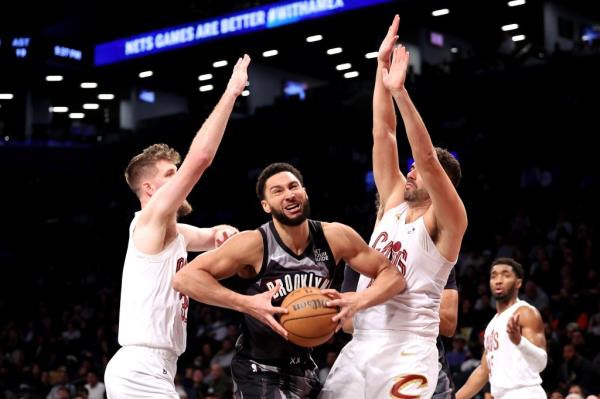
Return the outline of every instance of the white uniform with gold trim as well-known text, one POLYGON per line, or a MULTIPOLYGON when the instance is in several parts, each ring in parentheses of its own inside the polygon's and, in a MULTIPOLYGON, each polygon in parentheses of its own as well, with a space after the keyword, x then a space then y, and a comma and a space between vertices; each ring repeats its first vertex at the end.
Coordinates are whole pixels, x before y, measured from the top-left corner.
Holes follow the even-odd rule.
MULTIPOLYGON (((321 398, 400 398, 410 395, 421 398, 430 398, 435 389, 438 375, 438 352, 435 344, 439 329, 439 310, 441 295, 451 270, 456 261, 450 262, 441 255, 427 231, 422 217, 410 223, 405 222, 409 204, 405 202, 386 212, 372 234, 370 245, 382 253, 403 272, 408 288, 383 304, 360 311, 354 317, 354 338, 342 351, 328 377, 321 398)), ((368 277, 360 276, 357 291, 366 289, 371 281, 368 277)))
POLYGON ((179 234, 161 253, 154 255, 143 254, 134 246, 132 235, 141 212, 137 212, 130 226, 130 237, 124 265, 122 281, 118 340, 122 347, 111 360, 107 366, 105 376, 107 394, 110 399, 133 397, 161 397, 178 398, 174 385, 177 358, 185 350, 186 337, 188 298, 171 288, 174 274, 187 263, 186 245, 183 235, 179 234))

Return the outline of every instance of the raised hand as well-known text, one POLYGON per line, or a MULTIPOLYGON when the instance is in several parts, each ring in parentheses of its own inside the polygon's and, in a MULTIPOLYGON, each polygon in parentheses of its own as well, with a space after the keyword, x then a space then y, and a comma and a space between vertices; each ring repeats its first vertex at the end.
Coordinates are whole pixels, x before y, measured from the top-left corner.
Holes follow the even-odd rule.
POLYGON ((276 332, 286 339, 288 334, 287 332, 274 317, 277 314, 289 313, 287 309, 282 307, 274 307, 271 302, 272 298, 281 288, 281 283, 277 281, 276 285, 270 290, 260 294, 249 296, 247 305, 248 309, 247 313, 256 319, 267 325, 276 332))
POLYGON ((247 69, 251 59, 246 53, 243 57, 238 58, 227 86, 227 90, 236 96, 239 96, 245 88, 247 83, 248 79, 247 69))
POLYGON ((341 310, 332 319, 333 322, 337 322, 338 324, 336 331, 337 332, 342 328, 345 320, 354 316, 358 309, 356 301, 358 295, 354 292, 339 293, 336 289, 325 289, 320 292, 330 298, 331 300, 327 302, 326 306, 331 307, 337 307, 341 310))
POLYGON ((378 51, 378 62, 387 68, 389 68, 391 55, 395 44, 398 37, 397 33, 399 24, 400 16, 396 14, 391 25, 390 26, 385 37, 382 42, 378 51))
POLYGON ((394 92, 402 91, 404 88, 409 59, 409 53, 404 46, 400 45, 394 49, 393 52, 392 60, 389 68, 382 68, 383 78, 383 83, 386 89, 393 93, 394 92))
POLYGON ((519 345, 521 338, 521 328, 519 324, 519 313, 510 317, 507 323, 507 333, 510 339, 515 345, 519 345))

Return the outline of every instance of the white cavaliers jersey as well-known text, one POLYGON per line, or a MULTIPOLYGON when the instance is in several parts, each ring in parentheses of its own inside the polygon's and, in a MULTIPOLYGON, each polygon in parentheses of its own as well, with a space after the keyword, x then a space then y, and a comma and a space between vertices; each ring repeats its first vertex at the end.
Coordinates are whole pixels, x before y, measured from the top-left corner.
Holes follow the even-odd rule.
MULTIPOLYGON (((354 328, 359 329, 406 331, 428 338, 434 339, 438 336, 439 326, 439 309, 442 292, 454 263, 447 260, 441 255, 426 229, 423 216, 411 223, 405 222, 409 204, 405 202, 387 211, 375 228, 369 245, 384 254, 402 273, 406 281, 406 289, 382 304, 358 312, 354 318, 354 328)), ((371 279, 361 274, 357 287, 357 291, 365 290, 371 284, 371 279)))
POLYGON ((486 359, 489 371, 489 378, 492 396, 496 396, 507 389, 514 389, 518 388, 538 385, 543 383, 539 373, 533 371, 521 352, 517 347, 510 339, 507 332, 507 324, 510 318, 518 308, 526 306, 533 307, 526 302, 518 299, 515 303, 501 313, 495 315, 488 325, 485 332, 485 341, 486 359))
POLYGON ((187 263, 187 253, 184 237, 179 232, 176 238, 160 253, 155 255, 147 255, 139 251, 135 246, 133 240, 133 232, 141 212, 137 212, 130 226, 128 247, 124 264, 122 283, 118 339, 121 346, 137 345, 170 350, 179 355, 184 352, 186 344, 187 309, 189 304, 188 298, 172 288, 172 281, 175 273, 187 263))

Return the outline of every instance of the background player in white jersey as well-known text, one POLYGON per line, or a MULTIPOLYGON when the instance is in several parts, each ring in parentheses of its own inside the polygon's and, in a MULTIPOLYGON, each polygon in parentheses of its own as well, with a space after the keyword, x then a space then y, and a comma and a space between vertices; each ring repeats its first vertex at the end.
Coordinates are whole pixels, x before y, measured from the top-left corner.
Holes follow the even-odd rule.
POLYGON ((518 291, 522 284, 524 274, 522 266, 512 258, 498 258, 491 263, 490 288, 496 300, 497 313, 487 326, 485 333, 485 348, 480 366, 475 369, 465 384, 457 393, 457 399, 470 398, 479 392, 489 380, 493 399, 542 399, 547 397, 541 386, 542 379, 539 374, 545 368, 547 361, 546 344, 543 321, 537 309, 526 302, 518 299, 518 291))
POLYGON ((356 270, 375 279, 372 287, 350 298, 330 301, 329 306, 340 306, 341 310, 332 320, 341 322, 363 308, 381 303, 406 287, 403 277, 382 254, 369 247, 351 227, 340 223, 326 223, 308 219, 310 207, 302 176, 297 169, 287 163, 274 163, 265 168, 258 177, 257 192, 264 211, 270 214, 272 220, 258 229, 239 233, 217 249, 198 256, 174 278, 174 285, 177 290, 201 302, 232 309, 245 313, 243 332, 236 345, 237 350, 232 363, 232 374, 236 398, 263 398, 267 399, 288 398, 315 398, 320 389, 316 366, 310 355, 310 349, 300 347, 283 338, 288 334, 273 316, 288 311, 278 306, 292 290, 305 286, 327 289, 336 275, 343 273, 342 260, 349 262, 356 270), (248 283, 241 294, 223 287, 217 280, 237 275, 248 283))
POLYGON ((211 164, 221 140, 236 99, 245 88, 250 58, 246 55, 236 63, 224 94, 193 140, 188 153, 179 170, 177 168, 180 158, 178 153, 164 144, 150 146, 130 161, 125 173, 126 181, 138 197, 142 208, 135 216, 130 226, 130 237, 123 271, 119 326, 119 343, 122 347, 107 365, 105 376, 107 394, 110 399, 125 398, 178 398, 174 385, 177 358, 185 350, 188 298, 172 288, 172 280, 178 270, 187 263, 187 251, 203 251, 211 249, 238 231, 230 226, 216 226, 212 228, 198 228, 177 222, 177 217, 191 213, 191 208, 186 198, 205 170, 211 164))
MULTIPOLYGON (((438 354, 436 343, 439 327, 439 310, 441 294, 458 255, 467 224, 466 210, 455 188, 460 178, 460 164, 449 152, 434 147, 428 132, 404 86, 409 56, 404 47, 394 48, 399 21, 396 15, 380 47, 373 101, 373 168, 376 185, 385 211, 371 238, 371 246, 385 254, 405 275, 407 289, 381 305, 358 312, 355 316, 353 339, 342 351, 329 375, 322 392, 322 398, 398 398, 409 397, 430 398, 436 386, 438 371, 438 354), (415 163, 406 177, 400 172, 396 133, 395 101, 400 110, 415 163)), ((361 276, 358 286, 358 293, 371 283, 367 277, 361 276)))

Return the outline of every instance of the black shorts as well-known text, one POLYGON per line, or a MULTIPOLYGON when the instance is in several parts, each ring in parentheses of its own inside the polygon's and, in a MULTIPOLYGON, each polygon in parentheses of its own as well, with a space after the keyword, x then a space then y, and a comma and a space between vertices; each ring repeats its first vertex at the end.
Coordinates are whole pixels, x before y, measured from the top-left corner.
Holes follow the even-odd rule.
POLYGON ((443 367, 440 367, 436 388, 434 393, 431 399, 455 399, 454 385, 451 378, 449 374, 451 370, 447 370, 443 367))
POLYGON ((237 353, 232 360, 231 367, 232 376, 234 383, 234 399, 272 399, 289 398, 293 399, 316 398, 321 390, 321 384, 318 377, 318 370, 312 358, 297 358, 293 357, 280 362, 270 362, 278 365, 267 364, 259 362, 237 353))

